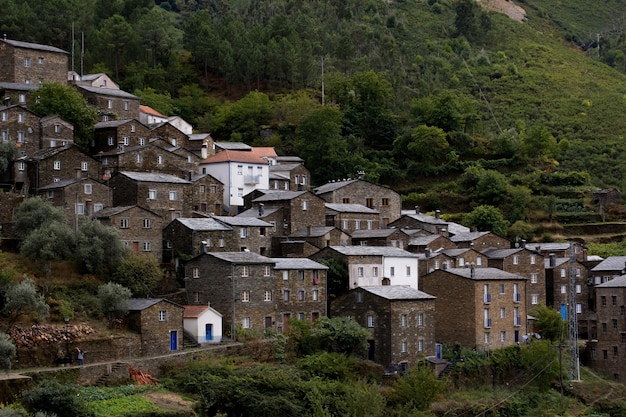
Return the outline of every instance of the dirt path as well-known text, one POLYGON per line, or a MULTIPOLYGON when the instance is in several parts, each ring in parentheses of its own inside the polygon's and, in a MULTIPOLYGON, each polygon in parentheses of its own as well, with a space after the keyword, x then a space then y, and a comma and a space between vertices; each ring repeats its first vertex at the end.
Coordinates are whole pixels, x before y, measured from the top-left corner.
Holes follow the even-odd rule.
POLYGON ((497 12, 505 14, 514 20, 518 21, 523 22, 527 19, 526 12, 523 8, 517 5, 511 1, 505 0, 477 0, 477 2, 487 9, 497 12))

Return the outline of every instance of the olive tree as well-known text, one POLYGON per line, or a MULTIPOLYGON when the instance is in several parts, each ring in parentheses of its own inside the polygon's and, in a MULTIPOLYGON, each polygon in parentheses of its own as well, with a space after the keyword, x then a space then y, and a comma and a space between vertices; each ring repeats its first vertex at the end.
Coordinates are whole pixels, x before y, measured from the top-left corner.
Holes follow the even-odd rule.
POLYGON ((10 330, 20 316, 27 314, 32 314, 37 320, 41 320, 48 316, 49 312, 49 307, 42 295, 38 293, 34 282, 30 279, 26 279, 21 282, 8 288, 4 295, 5 301, 5 305, 1 312, 2 316, 6 317, 5 326, 6 331, 10 330))
POLYGON ((0 333, 0 368, 10 370, 12 361, 16 355, 16 348, 14 343, 5 333, 0 333))
POLYGON ((131 297, 131 290, 119 284, 112 282, 98 286, 97 297, 99 301, 101 312, 111 321, 117 317, 123 316, 127 314, 129 309, 129 300, 131 297))

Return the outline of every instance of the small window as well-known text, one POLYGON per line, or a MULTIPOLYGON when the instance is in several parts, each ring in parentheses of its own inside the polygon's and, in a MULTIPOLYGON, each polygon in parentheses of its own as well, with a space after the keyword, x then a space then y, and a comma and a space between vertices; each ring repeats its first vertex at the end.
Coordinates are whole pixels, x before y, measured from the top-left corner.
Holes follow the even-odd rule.
POLYGON ((29 68, 31 65, 31 61, 30 57, 25 57, 24 60, 24 67, 29 68))
POLYGON ((163 156, 161 155, 157 155, 157 163, 158 165, 162 165, 163 163, 163 156))
POLYGON ((424 341, 423 339, 419 339, 418 342, 418 352, 423 352, 424 350, 424 341))
POLYGON ((40 57, 42 56, 38 57, 38 63, 40 64, 44 64, 45 60, 44 57, 40 57))
POLYGON ((538 274, 536 273, 531 273, 530 281, 532 285, 538 283, 538 274))
POLYGON ((506 318, 506 309, 505 307, 501 307, 500 312, 500 318, 506 318))
POLYGON ((205 193, 205 185, 199 185, 199 193, 205 193))
POLYGON ((368 315, 367 318, 367 327, 369 328, 373 328, 375 323, 373 315, 368 315))
POLYGON ((313 290, 312 293, 312 300, 314 301, 318 301, 319 299, 319 290, 313 290))
POLYGON ((247 329, 249 329, 251 327, 250 324, 250 317, 243 317, 242 324, 242 328, 247 329))
POLYGON ((282 272, 283 280, 286 281, 288 280, 289 274, 287 270, 283 270, 282 272))
POLYGON ((538 298, 539 298, 537 294, 532 294, 531 297, 531 304, 535 305, 538 304, 538 298))
POLYGON ((151 242, 149 241, 144 241, 143 244, 143 251, 146 252, 150 252, 151 250, 151 242))
POLYGON ((75 211, 77 215, 84 215, 85 213, 84 208, 84 204, 80 203, 76 204, 76 209, 75 211))
POLYGON ((199 272, 199 268, 197 267, 193 267, 192 270, 192 277, 195 278, 199 278, 200 276, 199 272))
POLYGON ((243 188, 238 188, 237 195, 239 197, 243 197, 243 188))
POLYGON ((24 121, 24 113, 20 113, 22 112, 18 113, 18 121, 19 123, 23 123, 24 121))
POLYGON ((566 294, 567 292, 567 286, 565 285, 561 285, 561 292, 562 294, 566 294))
POLYGON ((88 171, 88 162, 81 162, 81 171, 88 171))
POLYGON ((113 107, 113 100, 109 99, 107 101, 107 107, 108 109, 112 109, 113 107))
MULTIPOLYGON (((129 110, 130 106, 130 104, 128 100, 125 100, 124 103, 124 110, 129 110)), ((134 126, 133 124, 131 129, 134 133, 134 126)))
POLYGON ((363 293, 361 291, 357 291, 359 292, 356 292, 356 302, 361 303, 363 302, 363 293))
POLYGON ((264 293, 264 301, 268 302, 271 301, 272 301, 272 292, 269 290, 265 290, 264 293))
POLYGON ((162 322, 167 320, 167 314, 166 310, 160 310, 159 313, 159 321, 161 321, 162 322))
POLYGON ((124 137, 123 138, 123 145, 128 146, 130 142, 129 138, 130 137, 126 136, 124 137))
POLYGON ((198 303, 200 303, 200 293, 198 292, 193 292, 193 302, 197 304, 198 303))
POLYGON ((395 276, 395 267, 391 266, 393 267, 390 267, 390 276, 393 277, 395 276))
POLYGON ((566 273, 566 269, 564 268, 563 267, 560 271, 560 277, 565 278, 567 276, 566 273))
POLYGON ((269 265, 265 265, 264 268, 264 275, 265 277, 269 277, 271 274, 271 267, 269 265))
POLYGON ((373 267, 372 268, 372 276, 374 277, 378 277, 378 268, 379 267, 375 266, 373 267))
POLYGON ((506 342, 506 331, 501 331, 500 334, 500 342, 506 342))
POLYGON ((382 198, 381 203, 382 206, 388 206, 389 204, 389 199, 387 198, 382 198))
POLYGON ((357 270, 357 276, 359 277, 363 277, 364 275, 364 268, 362 267, 358 267, 357 270))
POLYGON ((408 316, 406 314, 402 314, 401 317, 401 327, 407 327, 408 320, 408 316))
POLYGON ((243 238, 247 238, 248 232, 247 227, 241 227, 240 230, 240 238, 245 239, 243 238))
POLYGON ((244 265, 241 270, 241 276, 244 277, 248 277, 249 275, 250 270, 249 267, 244 265))
POLYGON ((141 146, 145 146, 145 138, 139 138, 139 145, 141 146))
POLYGON ((531 255, 530 258, 530 264, 532 265, 536 264, 536 255, 531 255))
POLYGON ((61 161, 54 161, 53 166, 54 170, 60 170, 61 168, 61 161))
POLYGON ((424 313, 418 313, 417 318, 417 325, 420 326, 424 326, 424 313))
POLYGON ((304 211, 308 210, 308 202, 307 200, 303 200, 302 203, 302 210, 304 211))
POLYGON ((406 266, 406 276, 409 277, 411 276, 411 268, 410 266, 406 266))
POLYGON ((153 189, 152 189, 150 190, 149 191, 149 200, 156 200, 157 198, 157 190, 153 189))
POLYGON ((250 302, 250 292, 247 290, 245 290, 241 292, 241 301, 244 302, 250 302))
POLYGON ((305 299, 305 294, 304 290, 299 290, 298 293, 298 301, 304 301, 305 299))
POLYGON ((54 124, 54 132, 56 133, 60 133, 61 131, 61 125, 59 124, 54 124))
POLYGON ((404 340, 401 344, 401 353, 406 353, 407 351, 407 342, 405 341, 404 340))
POLYGON ((176 201, 177 199, 177 192, 175 191, 170 191, 169 194, 169 200, 172 201, 176 201))
POLYGON ((18 131, 17 134, 18 132, 17 142, 20 143, 24 143, 25 141, 25 133, 22 131, 18 131))
POLYGON ((84 194, 92 194, 92 184, 84 184, 84 194))
POLYGON ((518 265, 519 263, 519 257, 518 255, 514 255, 513 258, 513 263, 514 265, 518 265))
POLYGON ((20 171, 24 171, 25 169, 25 162, 20 161, 19 163, 18 161, 17 167, 18 165, 18 170, 20 171))
POLYGON ((148 229, 151 228, 151 219, 149 218, 144 218, 143 221, 143 227, 144 229, 148 229))
POLYGON ((499 286, 499 290, 500 294, 505 294, 505 284, 500 284, 499 286))
POLYGON ((285 301, 289 301, 290 299, 290 291, 288 290, 284 290, 283 293, 283 300, 285 301))
POLYGON ((120 228, 124 229, 129 228, 129 219, 127 218, 121 218, 120 221, 120 228))
POLYGON ((109 146, 113 146, 114 144, 114 138, 111 136, 109 136, 108 139, 108 144, 109 146))

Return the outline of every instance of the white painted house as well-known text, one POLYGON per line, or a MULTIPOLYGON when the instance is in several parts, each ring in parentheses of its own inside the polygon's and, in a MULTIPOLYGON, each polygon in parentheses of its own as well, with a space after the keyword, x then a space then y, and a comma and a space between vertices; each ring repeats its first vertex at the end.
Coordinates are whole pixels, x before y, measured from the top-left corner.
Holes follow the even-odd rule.
POLYGON ((193 338, 200 344, 211 343, 221 343, 223 332, 223 322, 222 315, 209 305, 205 306, 189 306, 184 306, 183 320, 184 330, 187 335, 193 338))
POLYGON ((237 214, 239 210, 244 204, 244 196, 257 189, 264 190, 269 189, 269 166, 271 162, 276 155, 272 148, 252 148, 248 151, 223 150, 201 161, 199 168, 201 174, 209 174, 224 184, 223 207, 232 215, 237 214))
POLYGON ((388 278, 391 285, 404 285, 418 290, 418 261, 419 255, 396 247, 374 246, 331 246, 323 249, 313 256, 316 260, 326 258, 329 254, 324 252, 333 251, 339 253, 345 260, 348 267, 349 279, 349 288, 352 289, 363 286, 376 286, 383 285, 383 279, 388 278))

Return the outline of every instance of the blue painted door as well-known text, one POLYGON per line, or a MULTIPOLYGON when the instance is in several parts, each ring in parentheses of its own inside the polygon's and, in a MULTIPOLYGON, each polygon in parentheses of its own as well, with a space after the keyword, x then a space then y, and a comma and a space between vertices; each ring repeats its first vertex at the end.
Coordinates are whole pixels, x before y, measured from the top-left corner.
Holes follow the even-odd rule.
POLYGON ((177 350, 177 331, 171 331, 170 334, 170 350, 174 351, 177 350))
POLYGON ((211 341, 212 339, 212 324, 207 324, 209 323, 205 324, 205 340, 207 341, 211 341))

